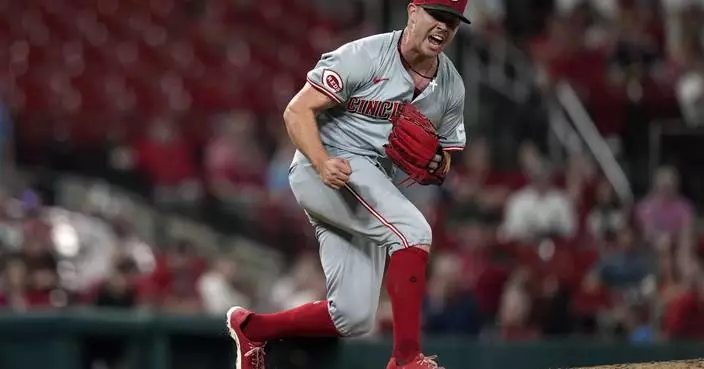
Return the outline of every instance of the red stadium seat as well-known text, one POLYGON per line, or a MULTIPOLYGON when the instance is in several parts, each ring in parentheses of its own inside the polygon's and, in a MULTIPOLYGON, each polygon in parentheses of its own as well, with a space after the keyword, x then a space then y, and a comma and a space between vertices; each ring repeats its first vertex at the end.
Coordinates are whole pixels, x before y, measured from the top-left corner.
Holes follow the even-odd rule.
POLYGON ((0 16, 0 37, 1 37, 5 40, 9 40, 9 38, 12 33, 12 27, 9 22, 7 22, 4 18, 0 16))
MULTIPOLYGON (((331 24, 304 1, 262 0, 211 0, 208 5, 214 7, 200 21, 189 18, 177 0, 36 0, 31 2, 1 1, 0 18, 0 60, 7 60, 18 83, 17 96, 27 111, 70 115, 81 122, 77 127, 83 138, 96 138, 96 132, 83 126, 100 114, 120 114, 132 111, 149 116, 170 108, 188 106, 195 111, 214 111, 240 108, 270 114, 272 109, 279 109, 304 82, 306 73, 319 57, 321 48, 330 45, 331 24), (161 80, 166 70, 171 72, 169 79, 161 80)), ((198 124, 190 128, 197 131, 198 124)))
POLYGON ((18 78, 17 83, 17 93, 21 95, 22 104, 24 110, 39 112, 47 110, 48 106, 47 98, 41 82, 36 80, 31 76, 27 76, 23 78, 18 78))

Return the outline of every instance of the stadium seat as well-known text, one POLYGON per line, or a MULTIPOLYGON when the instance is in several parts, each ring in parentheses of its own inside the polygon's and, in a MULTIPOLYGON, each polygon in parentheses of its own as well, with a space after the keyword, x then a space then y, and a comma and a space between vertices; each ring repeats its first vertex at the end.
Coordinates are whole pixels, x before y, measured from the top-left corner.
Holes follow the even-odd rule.
MULTIPOLYGON (((321 49, 329 44, 331 24, 306 3, 277 0, 217 0, 209 3, 213 8, 200 16, 190 16, 175 0, 37 0, 29 3, 5 2, 1 5, 20 15, 10 17, 0 11, 0 46, 5 45, 0 55, 6 55, 18 87, 15 99, 25 108, 49 116, 53 114, 70 114, 82 122, 91 121, 97 113, 125 114, 131 111, 150 116, 166 109, 186 106, 195 111, 216 111, 234 108, 247 108, 264 114, 280 108, 304 81, 306 71, 315 63, 321 49), (218 27, 220 37, 213 38, 208 27, 218 27), (294 14, 295 22, 280 22, 285 16, 289 21, 294 14)), ((86 138, 97 136, 92 133, 82 135, 86 138)))

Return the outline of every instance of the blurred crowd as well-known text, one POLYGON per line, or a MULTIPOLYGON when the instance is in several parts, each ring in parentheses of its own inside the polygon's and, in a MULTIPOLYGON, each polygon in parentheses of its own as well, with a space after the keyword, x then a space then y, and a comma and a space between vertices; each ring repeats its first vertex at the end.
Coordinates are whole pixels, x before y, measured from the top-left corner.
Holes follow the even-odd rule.
MULTIPOLYGON (((696 207, 680 190, 684 168, 661 166, 640 185, 646 189, 633 204, 620 199, 591 156, 575 149, 562 164, 551 162, 537 144, 526 140, 515 150, 512 168, 495 167, 493 158, 496 152, 490 139, 472 136, 470 145, 453 164, 451 175, 443 188, 403 188, 433 224, 434 244, 423 322, 426 333, 476 336, 507 340, 534 340, 556 335, 577 335, 645 342, 663 339, 704 338, 704 276, 696 207)), ((325 285, 309 225, 293 198, 288 185, 288 167, 294 150, 285 132, 279 114, 256 114, 244 108, 217 114, 163 113, 148 117, 123 116, 104 120, 99 141, 87 143, 70 135, 70 124, 58 118, 45 141, 17 135, 17 158, 21 165, 48 167, 102 178, 142 193, 161 208, 189 214, 240 231, 284 252, 292 262, 272 289, 258 291, 227 254, 203 254, 199 245, 177 240, 164 245, 148 245, 134 235, 128 215, 110 216, 87 210, 78 214, 54 206, 31 189, 7 189, 0 199, 0 305, 17 310, 86 305, 119 308, 149 308, 172 312, 222 314, 229 306, 240 304, 266 310, 282 309, 325 297, 325 285)), ((570 80, 604 136, 616 136, 637 153, 631 134, 639 128, 628 126, 664 116, 684 117, 691 125, 701 121, 704 104, 703 5, 692 1, 475 1, 470 6, 474 27, 488 37, 505 37, 529 52, 542 74, 537 76, 548 92, 557 80, 570 80)), ((374 335, 388 334, 391 328, 389 300, 383 296, 374 335)))
POLYGON ((565 169, 556 171, 532 143, 524 143, 518 151, 519 171, 495 170, 490 163, 490 144, 477 137, 465 152, 462 163, 455 166, 451 179, 438 203, 434 246, 436 253, 431 268, 425 320, 427 332, 478 334, 510 340, 533 340, 548 336, 569 334, 646 341, 673 338, 701 338, 703 333, 692 318, 702 301, 701 249, 695 230, 696 210, 679 191, 679 174, 674 167, 662 167, 657 170, 649 193, 633 205, 616 197, 612 186, 600 173, 592 159, 581 153, 572 154, 565 169))
MULTIPOLYGON (((621 201, 588 155, 574 153, 563 170, 554 169, 533 143, 525 142, 517 152, 518 170, 504 171, 492 168, 490 142, 477 136, 458 161, 442 190, 421 189, 408 195, 417 202, 434 226, 434 250, 423 321, 427 333, 477 335, 508 340, 524 340, 562 334, 602 335, 644 341, 668 338, 704 338, 699 309, 704 303, 704 275, 700 266, 701 243, 695 231, 696 212, 690 201, 679 192, 680 175, 674 167, 658 168, 649 193, 633 205, 621 201)), ((136 236, 127 217, 88 209, 78 213, 43 204, 41 193, 27 189, 2 195, 0 305, 17 310, 89 305, 116 308, 148 308, 175 313, 222 314, 230 306, 240 304, 267 310, 284 309, 324 297, 326 287, 311 235, 297 250, 289 268, 272 289, 258 292, 253 281, 244 279, 228 253, 206 254, 189 241, 178 240, 166 245, 147 245, 136 236)), ((290 154, 270 161, 270 171, 262 173, 262 184, 231 199, 237 212, 248 206, 261 209, 266 202, 246 202, 254 196, 277 200, 291 215, 288 225, 304 233, 308 225, 293 204, 282 177, 290 154), (279 182, 268 189, 264 184, 279 182)), ((377 334, 390 333, 390 303, 384 298, 379 309, 377 334)))
MULTIPOLYGON (((633 182, 634 191, 642 194, 646 191, 655 155, 652 149, 664 144, 652 133, 671 129, 700 128, 704 120, 704 52, 702 26, 704 22, 704 4, 697 0, 476 0, 473 14, 477 29, 489 38, 508 39, 528 56, 536 68, 535 80, 544 91, 551 92, 559 81, 568 81, 585 106, 600 133, 607 139, 616 157, 624 159, 622 164, 633 182)), ((692 171, 698 167, 683 150, 670 149, 668 153, 659 153, 682 170, 692 171)), ((699 188, 692 188, 687 180, 684 186, 700 207, 699 188)), ((684 139, 678 140, 674 147, 683 148, 684 139)))
POLYGON ((164 244, 148 244, 138 234, 129 213, 107 210, 98 205, 87 205, 78 212, 44 203, 44 192, 29 188, 12 191, 3 188, 0 195, 0 307, 18 311, 38 311, 78 306, 90 306, 117 309, 146 309, 152 311, 179 314, 210 314, 221 316, 233 305, 251 306, 267 311, 291 307, 324 295, 324 284, 318 270, 319 264, 316 254, 312 252, 302 253, 290 267, 289 275, 281 276, 274 289, 269 289, 257 282, 237 264, 231 250, 215 250, 187 239, 175 239, 164 244))
POLYGON ((605 135, 626 133, 629 114, 634 114, 632 105, 641 105, 645 115, 658 118, 683 116, 692 125, 701 125, 704 94, 704 49, 702 38, 703 4, 696 0, 545 0, 518 1, 507 0, 482 0, 474 2, 472 12, 477 28, 491 37, 507 37, 532 57, 541 70, 540 79, 547 87, 562 79, 569 81, 589 108, 594 120, 605 135))
POLYGON ((436 258, 427 301, 426 329, 433 332, 487 334, 520 341, 558 334, 595 335, 641 341, 703 337, 701 319, 693 318, 702 306, 702 276, 700 237, 697 231, 695 206, 681 191, 679 168, 692 174, 696 167, 663 165, 654 172, 648 169, 648 141, 651 122, 666 119, 682 120, 691 127, 704 124, 704 4, 696 1, 620 0, 588 1, 501 1, 475 1, 470 12, 476 28, 488 38, 507 38, 530 56, 538 72, 537 81, 548 94, 559 81, 569 81, 588 110, 600 133, 617 144, 611 146, 630 174, 639 200, 629 204, 619 197, 590 157, 575 149, 564 163, 551 163, 532 142, 525 142, 517 149, 517 169, 510 171, 492 167, 492 143, 474 136, 461 164, 453 168, 454 177, 437 201, 435 238, 442 237, 436 244, 436 258))

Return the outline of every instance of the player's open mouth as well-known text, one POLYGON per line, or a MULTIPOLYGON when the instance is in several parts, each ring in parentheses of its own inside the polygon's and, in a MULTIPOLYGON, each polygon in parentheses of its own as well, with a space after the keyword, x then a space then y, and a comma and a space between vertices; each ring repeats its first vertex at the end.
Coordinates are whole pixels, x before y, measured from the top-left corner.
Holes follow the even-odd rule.
POLYGON ((429 42, 434 45, 437 46, 441 46, 445 39, 443 36, 437 35, 430 35, 428 38, 429 42))

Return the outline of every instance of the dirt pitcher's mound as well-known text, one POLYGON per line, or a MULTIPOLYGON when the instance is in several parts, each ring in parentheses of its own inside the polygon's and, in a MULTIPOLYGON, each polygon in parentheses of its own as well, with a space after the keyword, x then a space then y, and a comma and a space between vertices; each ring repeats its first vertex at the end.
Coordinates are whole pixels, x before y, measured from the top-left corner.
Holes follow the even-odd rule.
POLYGON ((577 369, 662 369, 681 369, 700 368, 704 369, 704 359, 698 359, 696 360, 677 361, 659 362, 636 363, 630 364, 622 364, 597 366, 586 368, 574 368, 577 369))

